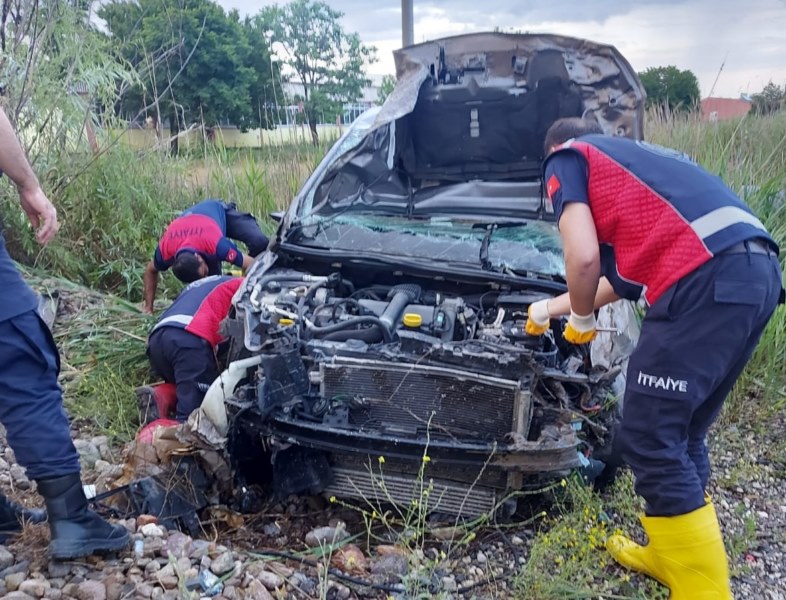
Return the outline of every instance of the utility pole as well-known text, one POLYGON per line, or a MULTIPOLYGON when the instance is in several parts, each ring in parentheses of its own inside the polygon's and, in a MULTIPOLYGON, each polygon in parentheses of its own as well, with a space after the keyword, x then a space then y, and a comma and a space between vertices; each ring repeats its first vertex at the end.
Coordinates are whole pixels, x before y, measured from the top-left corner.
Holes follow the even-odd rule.
POLYGON ((402 22, 402 46, 405 47, 410 46, 414 44, 414 28, 413 5, 413 0, 401 0, 402 22))

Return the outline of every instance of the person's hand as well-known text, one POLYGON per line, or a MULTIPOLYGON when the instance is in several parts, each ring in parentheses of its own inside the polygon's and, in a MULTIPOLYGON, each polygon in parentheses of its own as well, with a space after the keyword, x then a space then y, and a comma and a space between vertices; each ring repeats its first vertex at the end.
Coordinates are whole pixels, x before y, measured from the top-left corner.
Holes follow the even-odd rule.
POLYGON ((596 327, 597 325, 594 313, 585 316, 581 316, 571 311, 571 315, 565 328, 563 334, 565 340, 573 344, 586 344, 593 340, 597 334, 596 327))
POLYGON ((38 243, 45 246, 54 238, 58 231, 60 226, 57 218, 57 211, 39 186, 31 188, 19 188, 20 203, 28 218, 32 225, 36 230, 36 238, 38 243))
POLYGON ((548 299, 531 303, 528 309, 528 319, 525 325, 525 331, 528 335, 535 336, 539 336, 544 334, 548 331, 550 324, 550 315, 548 307, 548 299))

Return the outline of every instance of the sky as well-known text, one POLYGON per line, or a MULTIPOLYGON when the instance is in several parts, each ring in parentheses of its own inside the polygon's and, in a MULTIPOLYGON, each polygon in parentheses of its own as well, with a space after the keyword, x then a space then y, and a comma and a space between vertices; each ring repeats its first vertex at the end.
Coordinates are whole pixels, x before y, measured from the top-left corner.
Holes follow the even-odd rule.
MULTIPOLYGON (((639 73, 649 67, 672 65, 693 71, 699 80, 702 96, 738 97, 742 93, 757 93, 770 81, 780 85, 786 84, 786 0, 538 0, 414 0, 414 41, 419 42, 458 34, 495 30, 562 34, 614 45, 639 73)), ((401 23, 400 0, 327 0, 327 4, 344 13, 342 22, 346 30, 357 32, 365 44, 377 46, 379 61, 368 69, 373 75, 394 74, 392 51, 401 46, 401 23)), ((263 6, 275 3, 267 0, 217 0, 226 9, 236 8, 242 15, 253 15, 263 6)))

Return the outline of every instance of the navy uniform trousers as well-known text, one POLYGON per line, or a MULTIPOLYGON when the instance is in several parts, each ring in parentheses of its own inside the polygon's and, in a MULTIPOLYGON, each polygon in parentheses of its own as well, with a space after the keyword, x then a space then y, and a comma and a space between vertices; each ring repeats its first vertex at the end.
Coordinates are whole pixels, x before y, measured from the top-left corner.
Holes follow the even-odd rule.
POLYGON ((59 355, 50 331, 34 309, 0 321, 0 420, 6 429, 8 442, 14 451, 18 463, 25 468, 30 479, 47 479, 80 472, 79 457, 71 440, 68 420, 62 404, 62 397, 57 378, 60 366, 59 355))
POLYGON ((635 475, 636 490, 646 501, 649 516, 672 516, 688 513, 705 505, 704 494, 710 472, 705 436, 720 411, 724 401, 749 360, 782 294, 782 276, 777 256, 752 240, 718 255, 677 282, 650 307, 643 321, 639 342, 630 359, 618 442, 623 456, 635 475))

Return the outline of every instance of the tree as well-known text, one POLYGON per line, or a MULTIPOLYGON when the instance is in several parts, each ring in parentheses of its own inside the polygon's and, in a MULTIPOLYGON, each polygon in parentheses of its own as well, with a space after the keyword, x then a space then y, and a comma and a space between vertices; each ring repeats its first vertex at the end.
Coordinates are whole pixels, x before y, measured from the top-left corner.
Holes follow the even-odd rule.
MULTIPOLYGON (((178 0, 177 4, 160 0, 112 0, 99 9, 98 15, 105 20, 110 34, 126 59, 141 71, 142 83, 125 95, 122 109, 130 115, 150 112, 157 124, 162 116, 168 117, 173 134, 195 122, 210 128, 226 121, 244 130, 255 125, 268 125, 265 119, 260 119, 255 100, 266 93, 266 87, 271 81, 269 61, 252 53, 262 54, 259 43, 252 46, 236 10, 227 14, 213 0, 178 0)), ((173 151, 177 151, 177 136, 173 140, 173 151)))
POLYGON ((382 80, 379 87, 378 94, 377 104, 382 105, 393 90, 395 86, 396 82, 396 78, 391 75, 385 75, 382 80))
POLYGON ((283 6, 274 5, 263 9, 257 17, 258 26, 265 31, 273 48, 279 51, 282 62, 287 66, 295 81, 303 90, 302 96, 298 95, 295 100, 303 103, 304 115, 310 129, 313 142, 318 144, 317 124, 321 117, 330 120, 340 113, 342 104, 355 101, 361 97, 362 89, 371 83, 364 74, 365 67, 376 60, 376 49, 362 44, 357 33, 346 33, 338 20, 344 15, 319 0, 294 0, 283 6))
POLYGON ((281 88, 281 68, 279 63, 273 59, 267 39, 256 20, 246 17, 244 24, 244 30, 250 46, 250 52, 247 64, 254 71, 250 87, 250 105, 253 116, 251 120, 255 126, 272 129, 281 118, 277 113, 280 102, 283 98, 283 92, 281 88))
POLYGON ((698 81, 694 73, 689 70, 680 70, 675 66, 649 68, 638 75, 647 93, 647 106, 667 107, 671 110, 691 110, 700 101, 700 91, 698 81))
POLYGON ((782 88, 770 81, 763 89, 760 93, 752 95, 752 108, 755 114, 764 115, 771 114, 783 109, 786 104, 786 87, 782 88))

